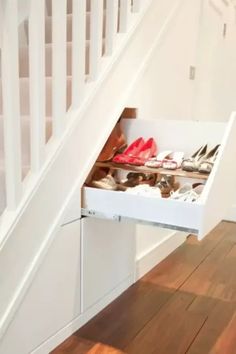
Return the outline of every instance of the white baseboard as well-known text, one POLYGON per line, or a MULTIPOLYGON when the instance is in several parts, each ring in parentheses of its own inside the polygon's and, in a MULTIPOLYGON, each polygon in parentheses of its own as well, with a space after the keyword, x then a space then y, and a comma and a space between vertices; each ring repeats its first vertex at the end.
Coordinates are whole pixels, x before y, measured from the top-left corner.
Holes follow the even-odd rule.
POLYGON ((90 308, 84 313, 79 316, 69 323, 69 324, 47 340, 29 354, 47 354, 59 345, 76 331, 80 328, 103 309, 120 295, 128 288, 133 284, 133 275, 131 275, 121 283, 112 291, 103 298, 97 303, 90 308))
POLYGON ((177 248, 185 242, 187 234, 182 232, 173 232, 168 234, 166 238, 162 239, 161 242, 157 243, 154 248, 143 255, 136 261, 136 268, 135 281, 141 278, 153 268, 163 260, 177 248))

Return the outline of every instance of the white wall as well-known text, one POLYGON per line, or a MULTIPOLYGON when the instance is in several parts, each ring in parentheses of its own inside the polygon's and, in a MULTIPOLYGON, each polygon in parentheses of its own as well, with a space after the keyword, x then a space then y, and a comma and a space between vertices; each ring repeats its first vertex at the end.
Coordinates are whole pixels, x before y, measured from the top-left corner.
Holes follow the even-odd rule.
MULTIPOLYGON (((193 102, 195 90, 195 81, 189 80, 189 68, 196 65, 196 53, 198 41, 201 4, 201 0, 188 0, 184 2, 171 26, 156 49, 149 65, 133 91, 128 101, 128 106, 138 108, 138 116, 142 119, 153 119, 162 117, 173 119, 192 119, 193 113, 193 102)), ((169 230, 159 229, 155 227, 145 226, 137 226, 136 247, 136 259, 139 262, 151 252, 159 247, 162 242, 165 242, 173 232, 169 230)), ((161 247, 159 252, 164 252, 161 247)), ((156 256, 158 260, 158 250, 156 256)))
POLYGON ((214 2, 219 6, 216 8, 210 6, 208 2, 204 2, 204 15, 201 23, 200 42, 197 61, 197 70, 196 91, 194 103, 194 118, 200 120, 213 120, 224 121, 229 119, 229 115, 236 107, 236 28, 235 7, 230 4, 226 7, 223 2, 214 2), (223 36, 224 24, 227 25, 226 37, 223 36))
MULTIPOLYGON (((225 6, 224 1, 215 1, 216 8, 209 6, 209 2, 204 2, 204 15, 201 22, 201 29, 197 63, 197 69, 196 92, 194 98, 193 115, 194 119, 202 120, 227 121, 232 111, 236 109, 236 49, 236 8, 229 1, 229 6, 225 6), (227 30, 225 38, 223 35, 223 30, 224 24, 227 24, 227 30)), ((236 222, 236 188, 234 188, 235 202, 233 206, 226 214, 226 218, 236 222)))
POLYGON ((199 20, 201 5, 201 0, 185 0, 179 10, 179 12, 171 26, 156 49, 151 61, 144 74, 132 94, 128 102, 131 107, 138 107, 139 111, 139 117, 143 119, 153 119, 163 117, 181 119, 191 119, 192 115, 194 88, 195 82, 189 79, 189 67, 196 65, 196 52, 199 29, 199 20))

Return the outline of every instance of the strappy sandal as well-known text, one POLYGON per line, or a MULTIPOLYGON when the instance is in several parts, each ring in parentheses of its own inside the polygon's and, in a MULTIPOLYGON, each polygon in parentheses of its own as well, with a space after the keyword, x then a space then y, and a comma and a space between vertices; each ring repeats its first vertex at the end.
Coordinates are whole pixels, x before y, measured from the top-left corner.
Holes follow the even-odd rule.
POLYGON ((162 164, 162 166, 164 169, 175 170, 181 167, 181 165, 183 161, 184 156, 184 152, 175 152, 168 156, 170 157, 166 159, 165 158, 162 164))
POLYGON ((193 154, 190 158, 183 160, 182 165, 182 170, 192 172, 197 172, 199 168, 199 166, 202 160, 205 156, 207 152, 207 145, 206 145, 204 146, 203 146, 193 154))
POLYGON ((188 183, 187 183, 180 188, 180 189, 175 192, 171 194, 170 198, 173 199, 181 201, 190 202, 196 202, 199 198, 204 188, 204 185, 199 183, 195 186, 188 183))
POLYGON ((200 164, 198 171, 201 173, 210 174, 214 165, 215 162, 218 155, 220 145, 216 145, 205 157, 200 164))
POLYGON ((171 155, 172 151, 167 150, 167 151, 160 152, 157 156, 148 160, 145 164, 146 167, 155 168, 161 168, 164 160, 165 160, 171 155))

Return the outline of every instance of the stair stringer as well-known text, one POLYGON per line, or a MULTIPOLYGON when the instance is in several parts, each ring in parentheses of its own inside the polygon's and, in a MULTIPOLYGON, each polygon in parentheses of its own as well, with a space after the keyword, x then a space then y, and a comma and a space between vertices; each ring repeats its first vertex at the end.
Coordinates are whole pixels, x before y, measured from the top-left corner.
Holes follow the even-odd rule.
POLYGON ((0 294, 0 338, 8 330, 6 334, 10 333, 11 322, 38 270, 57 232, 61 225, 80 217, 80 192, 83 184, 110 132, 123 109, 131 91, 151 58, 152 53, 158 44, 178 10, 185 0, 162 0, 157 2, 153 1, 145 16, 134 34, 122 53, 109 75, 100 85, 93 98, 81 112, 75 112, 76 118, 73 125, 67 132, 64 141, 44 175, 39 186, 38 186, 11 232, 1 251, 0 264, 1 273, 0 278, 1 289, 0 294))

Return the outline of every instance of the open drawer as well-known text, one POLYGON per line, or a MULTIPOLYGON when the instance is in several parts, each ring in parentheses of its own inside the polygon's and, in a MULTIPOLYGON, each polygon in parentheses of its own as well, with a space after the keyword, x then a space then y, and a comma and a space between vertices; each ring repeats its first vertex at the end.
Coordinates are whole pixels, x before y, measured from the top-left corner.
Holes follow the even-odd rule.
MULTIPOLYGON (((154 137, 158 145, 159 151, 169 150, 176 151, 184 151, 186 156, 190 156, 202 145, 208 143, 209 148, 221 143, 220 151, 211 173, 208 178, 199 174, 189 174, 175 173, 179 178, 203 180, 205 184, 204 189, 198 201, 194 203, 176 200, 142 196, 116 191, 111 191, 87 187, 83 187, 82 200, 82 215, 86 216, 112 219, 122 221, 131 220, 136 222, 156 224, 157 226, 177 230, 185 231, 197 235, 200 240, 205 236, 221 221, 225 218, 228 210, 233 201, 232 199, 235 193, 231 193, 235 187, 236 171, 236 167, 234 163, 234 159, 236 148, 236 114, 233 113, 228 123, 222 123, 191 121, 143 120, 124 120, 122 124, 129 144, 139 136, 146 138, 154 137)), ((126 165, 125 169, 130 169, 126 165)))

